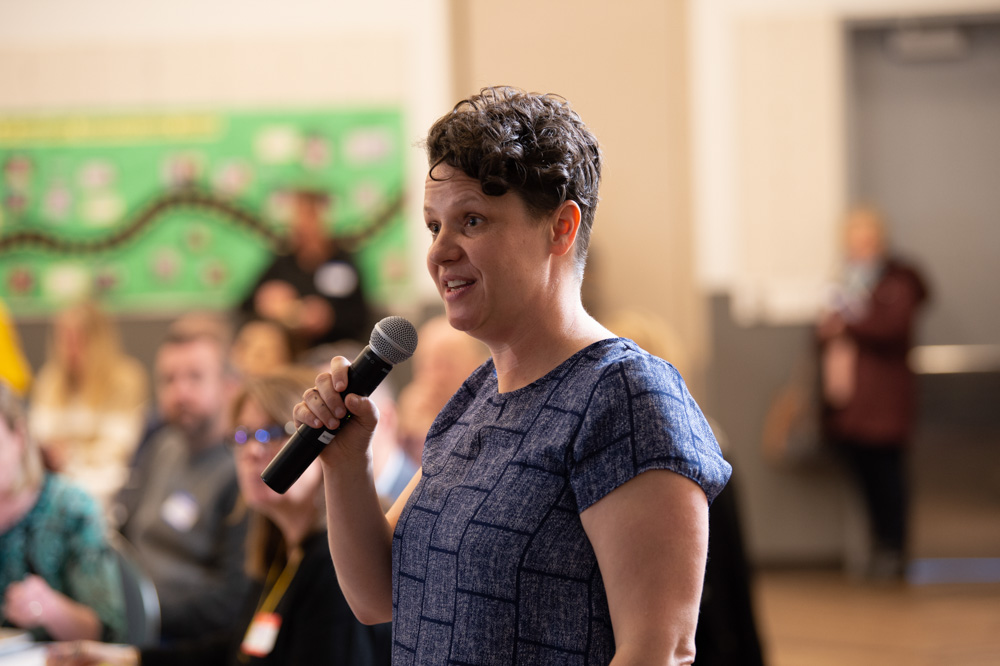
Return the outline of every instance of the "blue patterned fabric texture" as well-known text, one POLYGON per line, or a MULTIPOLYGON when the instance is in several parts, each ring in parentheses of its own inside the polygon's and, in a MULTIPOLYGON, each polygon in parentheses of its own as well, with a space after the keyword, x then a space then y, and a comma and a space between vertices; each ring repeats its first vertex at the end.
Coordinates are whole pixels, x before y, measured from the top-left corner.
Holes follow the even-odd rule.
POLYGON ((674 366, 642 351, 630 339, 602 340, 582 350, 541 379, 521 389, 500 395, 492 360, 474 372, 439 415, 428 435, 423 455, 423 477, 404 509, 393 536, 393 666, 440 664, 565 664, 596 665, 609 663, 615 651, 606 594, 596 559, 578 514, 644 470, 671 470, 700 484, 711 502, 732 474, 705 419, 674 366))
MULTIPOLYGON (((126 627, 124 600, 118 563, 105 537, 105 527, 99 506, 89 494, 56 475, 47 475, 36 504, 20 521, 0 536, 0 590, 32 573, 41 577, 55 590, 94 610, 103 624, 102 640, 119 641, 125 639, 126 627)), ((52 640, 43 630, 35 630, 35 639, 52 640)))

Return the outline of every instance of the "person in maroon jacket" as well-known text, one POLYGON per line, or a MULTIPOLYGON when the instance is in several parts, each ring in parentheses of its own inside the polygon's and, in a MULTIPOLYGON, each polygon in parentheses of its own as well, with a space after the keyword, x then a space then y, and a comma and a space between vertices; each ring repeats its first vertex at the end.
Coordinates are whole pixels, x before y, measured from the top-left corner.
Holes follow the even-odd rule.
POLYGON ((856 207, 847 215, 845 227, 846 261, 842 278, 834 292, 830 308, 824 314, 816 328, 821 347, 825 432, 843 454, 863 492, 872 528, 873 546, 869 575, 881 578, 901 576, 903 571, 906 536, 907 493, 905 473, 905 455, 916 415, 916 382, 907 360, 912 343, 917 314, 929 296, 925 280, 914 267, 888 254, 884 226, 880 213, 869 207, 856 207))

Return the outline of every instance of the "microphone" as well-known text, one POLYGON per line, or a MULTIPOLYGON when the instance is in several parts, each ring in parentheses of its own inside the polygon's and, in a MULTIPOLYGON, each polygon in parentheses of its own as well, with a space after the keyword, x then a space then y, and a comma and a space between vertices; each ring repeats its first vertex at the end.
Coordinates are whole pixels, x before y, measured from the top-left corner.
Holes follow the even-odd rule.
MULTIPOLYGON (((414 352, 417 345, 417 334, 413 325, 403 317, 391 316, 383 319, 375 325, 370 337, 370 342, 348 368, 348 384, 341 397, 351 393, 368 397, 377 387, 395 364, 407 360, 414 352)), ((336 430, 315 428, 302 424, 263 471, 261 477, 265 484, 282 495, 300 476, 351 417, 349 412, 336 430)))

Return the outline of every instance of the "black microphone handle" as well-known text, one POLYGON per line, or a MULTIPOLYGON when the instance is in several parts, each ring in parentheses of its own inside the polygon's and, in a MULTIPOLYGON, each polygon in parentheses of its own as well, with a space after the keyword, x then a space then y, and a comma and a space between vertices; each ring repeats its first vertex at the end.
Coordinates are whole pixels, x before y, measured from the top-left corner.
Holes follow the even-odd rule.
MULTIPOLYGON (((341 428, 350 420, 352 414, 348 413, 335 431, 323 427, 315 428, 302 424, 263 471, 261 477, 265 484, 279 493, 285 493, 310 465, 341 428)), ((342 397, 352 393, 368 397, 378 386, 393 366, 378 356, 370 346, 366 346, 348 369, 348 387, 341 393, 342 397)))

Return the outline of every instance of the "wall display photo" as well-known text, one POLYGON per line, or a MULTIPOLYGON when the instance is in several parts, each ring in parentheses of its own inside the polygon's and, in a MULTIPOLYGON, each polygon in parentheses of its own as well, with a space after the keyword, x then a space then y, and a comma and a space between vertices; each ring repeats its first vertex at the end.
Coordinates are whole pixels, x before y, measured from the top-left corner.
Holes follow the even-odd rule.
POLYGON ((194 308, 226 308, 240 303, 273 256, 287 248, 294 192, 306 190, 327 196, 324 224, 339 246, 354 252, 371 303, 381 304, 407 279, 407 249, 402 205, 404 184, 403 115, 398 108, 309 110, 133 112, 0 117, 0 297, 15 316, 45 316, 84 296, 98 298, 112 312, 167 314, 194 308))

